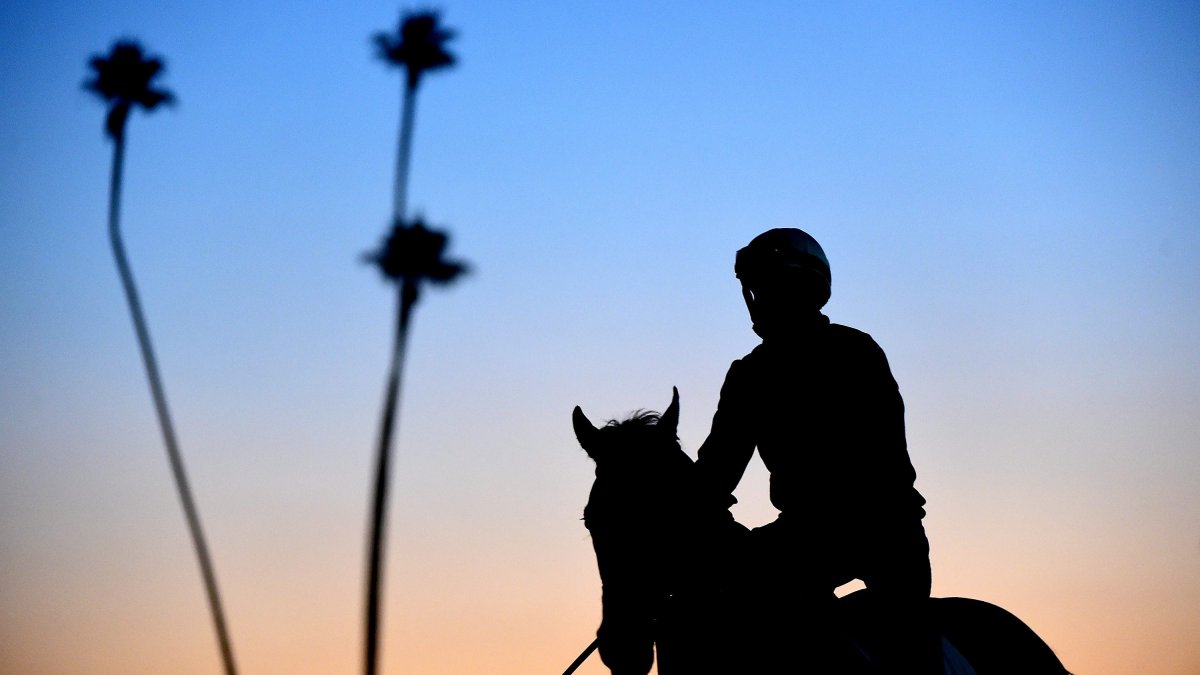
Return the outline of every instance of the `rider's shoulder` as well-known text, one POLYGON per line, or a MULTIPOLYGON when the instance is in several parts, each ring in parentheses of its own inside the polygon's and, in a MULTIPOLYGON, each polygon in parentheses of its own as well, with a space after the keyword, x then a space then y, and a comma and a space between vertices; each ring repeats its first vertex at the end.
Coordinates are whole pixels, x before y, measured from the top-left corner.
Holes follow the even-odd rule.
POLYGON ((875 344, 874 338, 865 331, 845 325, 836 323, 829 323, 828 328, 829 334, 836 339, 867 344, 875 344))

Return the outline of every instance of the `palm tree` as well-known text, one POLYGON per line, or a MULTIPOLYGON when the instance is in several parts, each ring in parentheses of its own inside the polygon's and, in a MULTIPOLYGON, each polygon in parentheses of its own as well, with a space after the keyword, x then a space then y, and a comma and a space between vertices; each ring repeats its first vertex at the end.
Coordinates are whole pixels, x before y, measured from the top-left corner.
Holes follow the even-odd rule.
POLYGON ((378 442, 375 480, 373 488, 366 607, 365 673, 372 675, 377 671, 380 603, 379 593, 383 571, 383 545, 390 471, 391 442, 399 403, 399 392, 412 311, 419 298, 422 283, 448 284, 460 278, 467 270, 466 263, 444 260, 443 254, 448 242, 448 235, 440 231, 429 229, 419 217, 408 223, 396 222, 379 250, 364 256, 366 261, 376 265, 387 280, 398 285, 399 299, 391 362, 389 368, 378 442))
POLYGON ((405 68, 405 75, 402 96, 402 109, 393 198, 393 220, 402 220, 405 216, 405 202, 417 89, 425 72, 449 67, 455 64, 455 57, 446 50, 445 45, 455 35, 453 31, 439 25, 440 17, 437 12, 417 12, 403 14, 396 33, 378 32, 373 38, 379 57, 390 65, 405 68))
POLYGON ((366 601, 364 673, 374 675, 377 668, 380 619, 379 591, 383 572, 382 558, 390 471, 391 440, 397 414, 400 384, 412 311, 418 299, 422 283, 426 281, 445 284, 452 282, 465 272, 466 265, 442 259, 448 240, 447 234, 427 228, 420 217, 409 221, 405 218, 408 168, 411 150, 416 94, 424 72, 451 66, 456 59, 444 48, 454 32, 439 26, 440 16, 435 12, 403 13, 396 34, 380 33, 373 36, 379 56, 388 63, 406 69, 393 199, 392 230, 379 250, 366 256, 367 261, 377 265, 384 277, 398 286, 397 319, 378 441, 369 541, 366 601))
POLYGON ((225 672, 232 675, 236 670, 217 587, 215 575, 176 439, 146 322, 119 229, 119 206, 128 115, 136 105, 150 112, 163 104, 172 104, 175 99, 171 92, 154 86, 153 82, 164 70, 162 59, 146 56, 138 43, 126 39, 115 43, 107 56, 94 56, 88 61, 93 76, 84 83, 84 88, 102 98, 109 107, 105 125, 106 133, 114 142, 109 201, 109 235, 113 253, 131 313, 170 464, 200 566, 216 630, 225 672))

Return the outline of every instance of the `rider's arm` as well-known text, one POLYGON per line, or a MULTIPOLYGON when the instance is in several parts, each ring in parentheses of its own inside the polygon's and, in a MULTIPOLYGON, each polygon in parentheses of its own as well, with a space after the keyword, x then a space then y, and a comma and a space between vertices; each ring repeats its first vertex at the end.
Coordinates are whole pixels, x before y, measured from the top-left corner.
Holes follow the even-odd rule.
POLYGON ((720 398, 709 435, 699 449, 697 456, 697 466, 703 481, 721 498, 728 496, 730 504, 734 503, 732 493, 740 481, 754 452, 755 442, 749 417, 752 407, 749 400, 751 389, 747 364, 741 360, 733 362, 728 371, 720 393, 720 398))

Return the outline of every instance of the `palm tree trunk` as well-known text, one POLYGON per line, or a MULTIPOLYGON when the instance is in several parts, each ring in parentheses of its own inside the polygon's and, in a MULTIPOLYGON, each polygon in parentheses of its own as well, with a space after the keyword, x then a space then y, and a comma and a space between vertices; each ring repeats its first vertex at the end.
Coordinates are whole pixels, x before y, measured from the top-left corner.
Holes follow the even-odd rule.
POLYGON ((401 223, 405 217, 408 172, 412 150, 412 138, 415 114, 416 86, 410 86, 406 83, 403 90, 402 99, 402 111, 397 152, 397 162, 395 176, 393 211, 393 219, 395 223, 401 223))
POLYGON ((375 675, 378 663, 380 616, 380 591, 383 573, 383 560, 388 490, 390 483, 390 465, 391 441, 399 404, 400 383, 405 359, 410 317, 418 296, 417 279, 404 279, 399 288, 397 320, 391 364, 388 377, 377 452, 377 462, 372 504, 372 516, 368 560, 368 583, 366 591, 366 635, 364 671, 367 675, 375 675))
POLYGON ((146 322, 119 231, 119 210, 125 140, 122 128, 114 137, 114 150, 110 188, 109 221, 109 234, 113 252, 132 317, 171 468, 199 563, 216 631, 225 672, 229 675, 236 673, 231 644, 226 627, 214 572, 177 443, 146 322))

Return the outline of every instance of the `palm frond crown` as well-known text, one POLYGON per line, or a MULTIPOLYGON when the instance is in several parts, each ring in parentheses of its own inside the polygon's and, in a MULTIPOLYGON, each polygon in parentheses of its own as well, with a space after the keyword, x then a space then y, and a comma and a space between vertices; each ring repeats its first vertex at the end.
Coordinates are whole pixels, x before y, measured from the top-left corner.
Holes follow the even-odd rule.
POLYGON ((106 133, 115 139, 123 134, 126 119, 133 106, 140 106, 149 111, 163 104, 173 103, 176 97, 168 90, 153 86, 154 80, 165 71, 165 66, 160 58, 147 56, 138 42, 128 40, 120 40, 114 44, 107 56, 94 56, 88 61, 93 74, 83 85, 85 89, 94 93, 111 106, 106 121, 106 133))
POLYGON ((452 283, 469 270, 465 263, 444 258, 444 254, 449 238, 446 233, 428 227, 420 216, 409 222, 396 222, 379 250, 364 255, 364 260, 377 266, 385 278, 392 281, 428 281, 440 284, 452 283))
POLYGON ((455 36, 455 32, 440 25, 440 14, 432 11, 424 11, 403 14, 396 33, 379 32, 373 39, 381 59, 406 69, 406 82, 409 89, 416 89, 424 72, 453 66, 456 60, 455 56, 446 50, 446 43, 455 36))

